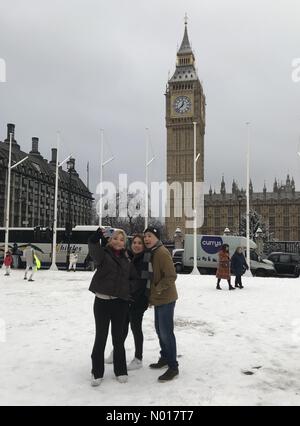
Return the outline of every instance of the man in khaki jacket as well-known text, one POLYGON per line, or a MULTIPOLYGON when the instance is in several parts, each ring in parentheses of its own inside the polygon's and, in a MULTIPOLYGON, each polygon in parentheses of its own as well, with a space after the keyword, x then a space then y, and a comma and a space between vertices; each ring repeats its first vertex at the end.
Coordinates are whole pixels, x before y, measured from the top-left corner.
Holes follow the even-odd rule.
POLYGON ((150 368, 157 369, 168 367, 167 371, 157 379, 162 382, 171 380, 179 374, 178 368, 176 342, 174 331, 174 314, 175 304, 178 297, 175 284, 176 274, 171 256, 168 250, 165 248, 160 240, 160 233, 158 229, 153 227, 148 227, 144 232, 144 239, 145 245, 149 254, 149 275, 150 295, 149 299, 150 305, 154 305, 155 317, 155 326, 161 348, 160 357, 157 363, 150 364, 150 368))

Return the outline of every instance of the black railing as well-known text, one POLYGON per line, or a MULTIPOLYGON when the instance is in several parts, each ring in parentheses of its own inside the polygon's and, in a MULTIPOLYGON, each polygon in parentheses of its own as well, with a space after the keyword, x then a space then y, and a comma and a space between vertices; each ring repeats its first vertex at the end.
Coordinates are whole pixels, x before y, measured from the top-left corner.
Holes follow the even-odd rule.
POLYGON ((300 241, 276 241, 271 242, 268 242, 264 243, 264 253, 268 255, 272 252, 278 252, 295 253, 300 254, 300 241))

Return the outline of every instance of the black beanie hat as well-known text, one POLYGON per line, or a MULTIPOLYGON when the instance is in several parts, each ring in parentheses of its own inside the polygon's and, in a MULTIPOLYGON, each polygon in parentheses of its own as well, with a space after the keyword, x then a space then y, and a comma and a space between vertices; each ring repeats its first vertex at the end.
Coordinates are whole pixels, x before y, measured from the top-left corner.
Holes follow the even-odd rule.
POLYGON ((144 235, 147 232, 149 232, 153 234, 159 239, 160 239, 160 230, 157 228, 151 226, 147 227, 144 231, 144 235))

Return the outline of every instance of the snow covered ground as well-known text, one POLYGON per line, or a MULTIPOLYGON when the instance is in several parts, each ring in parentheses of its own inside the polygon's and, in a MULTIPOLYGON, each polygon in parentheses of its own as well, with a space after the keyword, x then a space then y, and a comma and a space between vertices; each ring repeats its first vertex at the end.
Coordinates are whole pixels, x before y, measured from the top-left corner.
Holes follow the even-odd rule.
MULTIPOLYGON (((148 363, 158 360, 159 348, 153 324, 153 308, 146 312, 144 324, 145 344, 143 369, 129 373, 129 383, 120 385, 114 378, 111 366, 107 366, 104 381, 99 388, 90 387, 90 354, 94 340, 93 295, 88 290, 92 272, 78 272, 74 273, 41 271, 36 275, 36 281, 32 283, 23 280, 23 271, 13 271, 12 277, 4 277, 0 270, 0 405, 7 405, 230 405, 300 405, 300 279, 244 278, 245 289, 229 292, 224 282, 222 291, 215 291, 215 278, 210 276, 192 277, 180 274, 177 281, 179 298, 176 309, 176 331, 180 369, 180 377, 169 383, 157 383, 157 377, 161 372, 149 370, 148 363)), ((133 357, 133 341, 130 333, 126 343, 128 362, 133 357)), ((108 339, 107 355, 111 348, 111 338, 108 339)))

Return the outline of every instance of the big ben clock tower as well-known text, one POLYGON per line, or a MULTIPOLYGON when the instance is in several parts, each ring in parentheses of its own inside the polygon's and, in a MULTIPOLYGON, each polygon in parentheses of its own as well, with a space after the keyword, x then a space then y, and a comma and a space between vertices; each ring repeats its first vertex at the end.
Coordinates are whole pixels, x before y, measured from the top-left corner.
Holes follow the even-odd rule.
POLYGON ((195 57, 190 44, 187 29, 187 18, 185 18, 185 27, 184 36, 180 47, 177 53, 177 60, 175 73, 168 81, 166 93, 166 117, 167 139, 167 181, 170 186, 175 182, 180 182, 182 189, 182 195, 178 192, 168 191, 166 218, 166 225, 169 238, 173 237, 176 229, 180 228, 183 233, 191 233, 193 230, 185 227, 186 219, 183 209, 184 204, 183 197, 187 203, 192 203, 192 193, 188 194, 184 192, 184 182, 193 182, 194 136, 194 122, 196 122, 196 149, 200 156, 197 162, 197 168, 196 172, 197 182, 204 181, 204 145, 205 123, 205 97, 202 86, 199 80, 195 66, 195 57), (178 210, 174 207, 176 204, 176 197, 181 197, 182 214, 178 214, 178 210))

